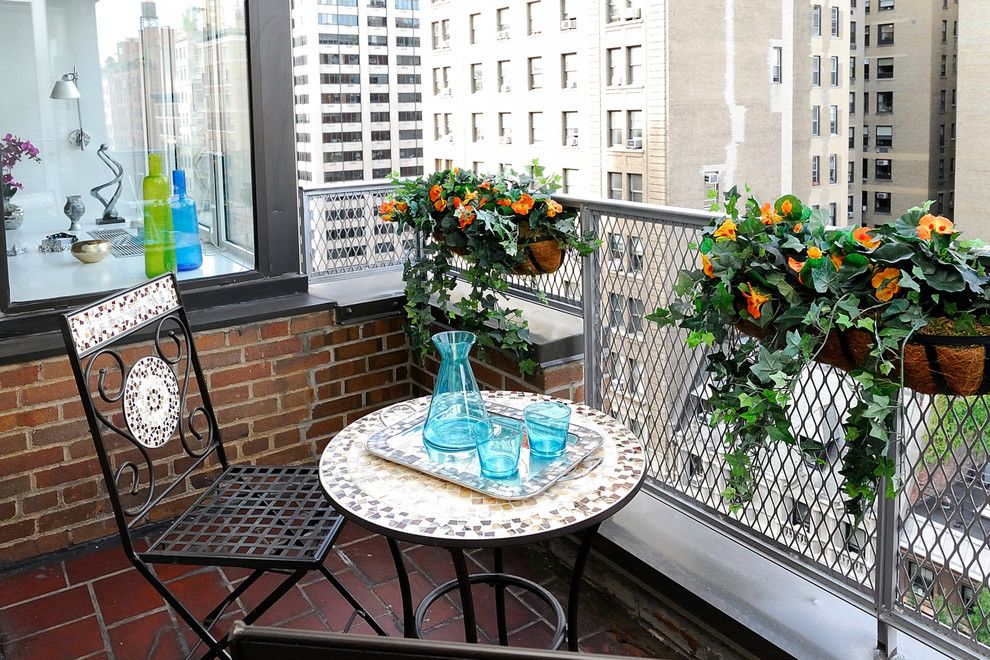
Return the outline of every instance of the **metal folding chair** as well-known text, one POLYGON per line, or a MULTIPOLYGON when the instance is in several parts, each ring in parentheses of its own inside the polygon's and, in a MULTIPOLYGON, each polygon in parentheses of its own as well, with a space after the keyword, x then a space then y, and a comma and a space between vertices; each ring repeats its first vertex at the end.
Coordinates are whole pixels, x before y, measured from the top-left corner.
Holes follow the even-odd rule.
POLYGON ((380 635, 387 634, 331 572, 323 564, 344 522, 323 496, 316 467, 230 465, 174 277, 170 273, 62 316, 63 334, 109 494, 124 551, 136 568, 210 648, 207 656, 229 657, 226 637, 218 639, 209 631, 223 612, 266 572, 285 574, 284 578, 244 619, 253 623, 309 571, 320 571, 354 609, 347 626, 359 615, 380 635), (149 566, 158 564, 249 568, 252 572, 200 622, 171 592, 149 566), (209 481, 199 498, 144 547, 133 536, 137 527, 154 519, 154 511, 179 496, 194 495, 203 480, 209 481))

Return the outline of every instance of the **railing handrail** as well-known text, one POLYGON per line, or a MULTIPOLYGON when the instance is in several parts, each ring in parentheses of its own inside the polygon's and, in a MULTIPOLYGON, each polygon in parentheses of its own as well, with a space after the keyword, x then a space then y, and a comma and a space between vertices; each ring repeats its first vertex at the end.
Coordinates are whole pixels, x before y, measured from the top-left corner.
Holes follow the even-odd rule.
POLYGON ((638 219, 647 220, 664 220, 674 216, 692 223, 703 225, 723 216, 715 213, 684 207, 669 206, 649 203, 601 198, 592 198, 560 194, 555 194, 553 198, 566 206, 578 208, 587 207, 606 213, 614 212, 634 216, 638 219))

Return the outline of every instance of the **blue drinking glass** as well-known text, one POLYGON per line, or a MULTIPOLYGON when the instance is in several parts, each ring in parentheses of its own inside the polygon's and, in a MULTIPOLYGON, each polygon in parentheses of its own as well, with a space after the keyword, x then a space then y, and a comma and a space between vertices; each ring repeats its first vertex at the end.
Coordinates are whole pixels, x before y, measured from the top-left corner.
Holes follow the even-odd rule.
POLYGON ((566 448, 568 427, 571 410, 568 405, 557 402, 542 402, 527 406, 524 410, 524 418, 531 456, 541 459, 552 459, 561 456, 566 448))
POLYGON ((522 422, 506 419, 500 419, 492 422, 492 434, 478 442, 477 447, 482 476, 495 479, 507 478, 517 474, 522 442, 522 422))

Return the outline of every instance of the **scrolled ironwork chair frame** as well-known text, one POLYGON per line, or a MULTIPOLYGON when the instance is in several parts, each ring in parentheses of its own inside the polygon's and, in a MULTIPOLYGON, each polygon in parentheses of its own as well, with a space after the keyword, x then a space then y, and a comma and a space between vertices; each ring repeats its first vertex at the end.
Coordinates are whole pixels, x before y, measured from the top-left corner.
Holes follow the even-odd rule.
POLYGON ((61 316, 63 335, 110 498, 125 554, 137 569, 209 647, 208 656, 228 657, 226 636, 218 640, 210 630, 223 612, 266 572, 285 574, 285 578, 244 618, 249 623, 255 621, 310 571, 319 570, 354 610, 346 628, 360 615, 380 636, 387 634, 323 563, 345 521, 326 501, 319 483, 318 467, 233 465, 229 462, 174 275, 168 274, 61 316), (150 568, 154 563, 246 568, 253 571, 200 622, 169 590, 167 586, 150 568), (196 501, 139 551, 132 534, 167 497, 182 487, 214 455, 221 471, 196 501), (173 444, 177 434, 187 466, 174 462, 176 474, 159 485, 159 476, 168 475, 168 463, 157 473, 153 451, 173 444), (151 338, 150 354, 128 366, 118 349, 124 344, 151 338), (190 379, 194 380, 201 401, 191 404, 190 379), (107 439, 118 439, 124 450, 109 450, 107 439), (123 456, 136 449, 136 459, 123 456))

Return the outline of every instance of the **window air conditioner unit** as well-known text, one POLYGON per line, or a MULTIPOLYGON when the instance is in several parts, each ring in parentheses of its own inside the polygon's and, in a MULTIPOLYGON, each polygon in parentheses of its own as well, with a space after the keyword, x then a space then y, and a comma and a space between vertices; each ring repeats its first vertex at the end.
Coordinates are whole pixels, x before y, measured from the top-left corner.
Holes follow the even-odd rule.
POLYGON ((439 44, 439 49, 449 49, 450 47, 450 43, 449 39, 447 40, 442 40, 439 44))
POLYGON ((577 81, 569 81, 567 85, 568 89, 573 89, 577 88, 577 81))
POLYGON ((511 88, 509 84, 503 84, 500 88, 500 92, 502 93, 506 93, 511 92, 511 88))
POLYGON ((866 205, 862 205, 862 210, 864 213, 868 211, 868 206, 866 205))
POLYGON ((505 144, 507 145, 512 144, 512 137, 509 135, 505 135, 500 138, 500 143, 505 144))
POLYGON ((576 18, 566 18, 561 20, 560 25, 560 30, 571 30, 576 29, 576 18))
POLYGON ((613 80, 613 84, 616 86, 621 86, 625 83, 621 77, 618 77, 613 80))
POLYGON ((578 137, 576 136, 571 136, 568 140, 567 144, 569 145, 567 146, 578 146, 578 137))
POLYGON ((890 149, 888 148, 890 147, 877 147, 876 150, 879 153, 888 153, 890 149))
POLYGON ((449 143, 453 143, 453 134, 446 134, 444 137, 444 141, 448 142, 449 143))
POLYGON ((643 149, 643 138, 632 138, 626 141, 626 147, 629 149, 643 149))
POLYGON ((497 30, 497 40, 506 40, 510 38, 509 30, 505 29, 497 30))
POLYGON ((849 219, 853 219, 854 217, 854 212, 852 211, 847 211, 847 218, 849 219))
POLYGON ((641 8, 630 8, 626 9, 623 15, 624 20, 637 20, 641 18, 641 8))

